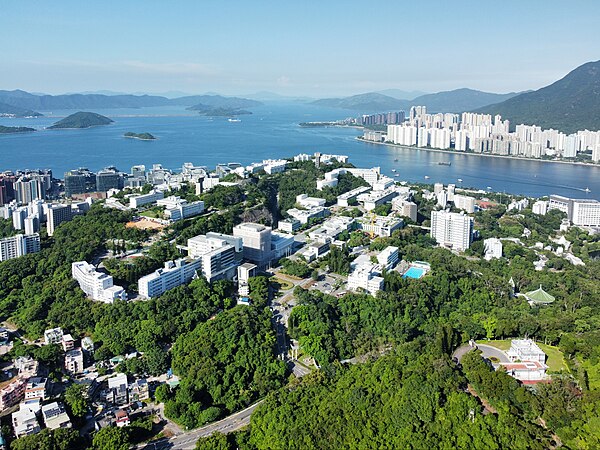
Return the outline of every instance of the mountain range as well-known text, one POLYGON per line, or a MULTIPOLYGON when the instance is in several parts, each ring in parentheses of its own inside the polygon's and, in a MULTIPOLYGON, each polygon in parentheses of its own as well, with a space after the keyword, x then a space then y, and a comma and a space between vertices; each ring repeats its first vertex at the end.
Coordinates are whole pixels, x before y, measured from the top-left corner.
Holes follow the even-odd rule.
POLYGON ((538 125, 544 128, 553 128, 568 133, 583 129, 600 130, 600 61, 584 63, 559 80, 538 90, 521 94, 500 103, 488 105, 477 110, 476 112, 502 115, 504 119, 509 119, 512 125, 523 124, 538 125))
POLYGON ((230 108, 229 104, 244 105, 239 107, 259 106, 261 102, 235 97, 226 97, 218 95, 198 95, 173 98, 151 95, 139 95, 120 94, 116 95, 92 94, 36 95, 20 90, 8 91, 0 89, 0 115, 8 115, 22 117, 26 116, 41 115, 38 111, 49 111, 65 109, 98 109, 121 108, 134 108, 164 106, 184 106, 188 107, 200 104, 212 106, 230 108))
POLYGON ((501 102, 517 95, 519 93, 496 94, 465 88, 422 95, 410 100, 397 98, 377 92, 366 93, 344 98, 337 98, 321 99, 311 103, 315 105, 348 109, 363 113, 376 112, 382 112, 394 110, 403 110, 408 111, 412 105, 422 105, 427 107, 428 112, 459 112, 470 111, 488 105, 501 102))

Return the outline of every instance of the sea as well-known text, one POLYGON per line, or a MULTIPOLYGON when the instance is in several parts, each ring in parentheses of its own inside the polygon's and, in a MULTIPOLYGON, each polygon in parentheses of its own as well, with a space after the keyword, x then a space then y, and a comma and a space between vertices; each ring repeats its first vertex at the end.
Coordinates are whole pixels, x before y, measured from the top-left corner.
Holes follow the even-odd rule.
POLYGON ((273 102, 252 108, 253 115, 242 115, 239 122, 232 122, 224 117, 204 117, 180 107, 164 107, 133 109, 93 110, 114 120, 112 125, 81 130, 48 130, 44 128, 75 111, 42 111, 46 116, 38 118, 0 118, 0 125, 33 127, 39 131, 32 133, 0 135, 0 171, 24 169, 52 169, 55 177, 62 178, 65 171, 82 167, 95 171, 111 165, 127 173, 133 165, 144 164, 148 168, 155 164, 177 170, 186 162, 213 168, 219 163, 237 162, 245 164, 266 159, 290 157, 300 153, 324 153, 348 155, 351 163, 358 167, 381 167, 382 172, 397 180, 412 183, 454 183, 458 186, 536 197, 558 194, 572 197, 600 199, 600 166, 588 166, 438 152, 366 143, 355 139, 363 133, 357 128, 335 127, 304 128, 299 126, 300 122, 339 120, 353 115, 347 110, 320 107, 308 104, 273 102), (130 131, 138 133, 149 132, 157 138, 154 142, 123 138, 123 134, 130 131))

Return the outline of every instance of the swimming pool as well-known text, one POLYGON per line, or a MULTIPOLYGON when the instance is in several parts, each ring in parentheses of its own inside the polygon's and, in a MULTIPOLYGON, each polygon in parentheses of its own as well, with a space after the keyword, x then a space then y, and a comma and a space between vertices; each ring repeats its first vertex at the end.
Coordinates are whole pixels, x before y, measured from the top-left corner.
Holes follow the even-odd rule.
POLYGON ((404 274, 402 277, 405 278, 419 279, 425 275, 426 271, 425 269, 417 267, 410 267, 404 274))

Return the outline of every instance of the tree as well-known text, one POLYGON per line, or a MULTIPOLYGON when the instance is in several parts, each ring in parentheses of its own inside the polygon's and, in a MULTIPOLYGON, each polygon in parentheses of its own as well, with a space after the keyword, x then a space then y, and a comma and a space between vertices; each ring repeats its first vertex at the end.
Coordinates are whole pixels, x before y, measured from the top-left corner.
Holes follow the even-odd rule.
POLYGON ((85 395, 86 389, 84 385, 73 384, 66 388, 65 395, 65 403, 69 408, 73 416, 77 418, 83 418, 86 414, 89 408, 87 399, 85 395))
POLYGON ((129 450, 128 433, 124 428, 114 427, 106 427, 98 431, 94 436, 92 443, 93 450, 129 450))

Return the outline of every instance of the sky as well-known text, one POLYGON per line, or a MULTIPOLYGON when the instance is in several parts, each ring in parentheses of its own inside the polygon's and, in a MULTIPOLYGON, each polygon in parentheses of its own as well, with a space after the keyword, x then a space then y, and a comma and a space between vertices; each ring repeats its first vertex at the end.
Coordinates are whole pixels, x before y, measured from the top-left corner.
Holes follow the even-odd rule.
POLYGON ((392 88, 433 92, 466 87, 499 93, 539 88, 557 80, 582 63, 600 59, 600 0, 507 0, 491 2, 477 0, 368 2, 364 1, 286 1, 209 1, 107 0, 91 2, 73 1, 2 0, 0 8, 0 89, 20 89, 51 94, 102 90, 161 93, 175 90, 188 93, 217 92, 226 95, 240 95, 269 90, 283 95, 321 97, 349 95, 392 88))

